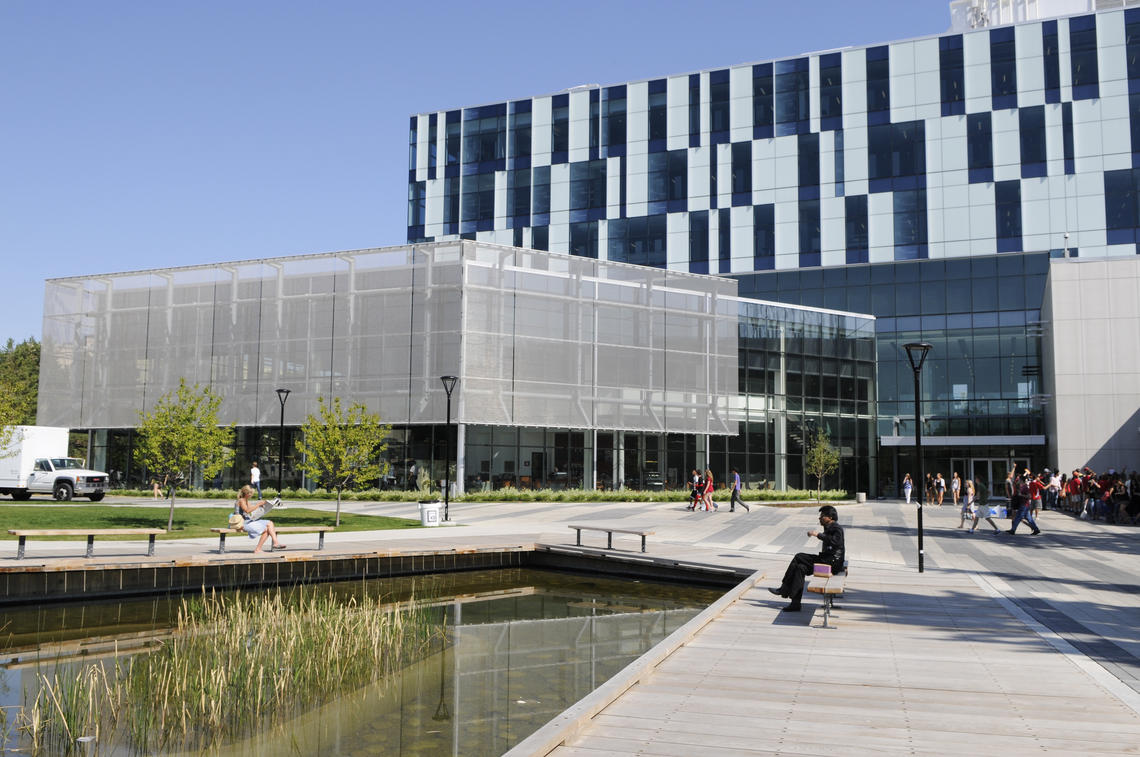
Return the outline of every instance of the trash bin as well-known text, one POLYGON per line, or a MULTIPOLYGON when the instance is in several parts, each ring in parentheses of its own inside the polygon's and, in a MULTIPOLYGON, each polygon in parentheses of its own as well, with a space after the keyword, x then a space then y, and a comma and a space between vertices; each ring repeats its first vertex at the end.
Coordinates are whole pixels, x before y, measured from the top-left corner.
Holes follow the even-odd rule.
POLYGON ((866 492, 856 492, 855 499, 856 503, 866 503, 866 492))
POLYGON ((425 527, 435 527, 440 525, 440 519, 441 503, 432 501, 434 502, 420 502, 419 506, 421 521, 421 525, 425 527))

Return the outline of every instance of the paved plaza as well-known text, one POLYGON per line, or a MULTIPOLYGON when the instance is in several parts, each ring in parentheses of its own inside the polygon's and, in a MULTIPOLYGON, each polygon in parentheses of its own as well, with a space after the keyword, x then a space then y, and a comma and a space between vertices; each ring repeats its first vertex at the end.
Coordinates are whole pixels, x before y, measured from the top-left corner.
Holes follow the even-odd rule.
MULTIPOLYGON (((952 505, 925 509, 925 573, 917 573, 916 508, 894 500, 839 507, 852 572, 831 629, 822 629, 818 596, 807 594, 801 614, 779 613, 784 601, 769 594, 793 552, 817 550, 805 531, 816 526, 816 509, 752 506, 751 512, 687 512, 681 504, 587 503, 457 503, 451 508, 455 525, 409 531, 330 534, 325 553, 377 550, 435 550, 527 544, 574 545, 570 522, 654 527, 647 549, 650 557, 745 567, 766 575, 753 586, 744 584, 645 670, 631 671, 637 682, 568 717, 553 737, 553 755, 840 754, 895 752, 911 754, 1134 753, 1140 750, 1140 528, 1085 522, 1057 512, 1042 513, 1040 537, 957 530, 959 518, 952 505)), ((159 542, 155 560, 216 560, 216 539, 159 542)), ((81 562, 82 542, 28 542, 29 565, 81 562)), ((233 539, 226 558, 299 559, 316 539, 300 535, 285 552, 255 558, 246 539, 233 539)), ((96 562, 143 561, 144 543, 103 541, 96 544, 96 562)), ((418 518, 415 505, 406 503, 344 503, 347 511, 418 518)), ((615 547, 638 556, 638 538, 615 534, 615 547)), ((0 552, 4 569, 17 567, 14 540, 0 552)), ((604 547, 605 535, 585 533, 583 544, 604 547)), ((197 506, 217 508, 223 521, 228 504, 202 501, 197 506)), ((108 499, 107 504, 148 505, 140 500, 108 499)))

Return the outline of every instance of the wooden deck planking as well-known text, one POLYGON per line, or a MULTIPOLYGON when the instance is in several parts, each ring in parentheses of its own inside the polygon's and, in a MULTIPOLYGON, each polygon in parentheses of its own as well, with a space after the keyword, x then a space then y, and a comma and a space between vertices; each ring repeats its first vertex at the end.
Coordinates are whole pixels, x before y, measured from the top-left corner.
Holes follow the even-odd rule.
POLYGON ((872 753, 920 755, 969 754, 974 757, 1036 753, 1140 754, 1140 716, 1012 616, 965 575, 949 575, 917 584, 915 576, 864 576, 862 583, 854 577, 836 615, 838 630, 817 629, 817 603, 807 602, 803 614, 779 614, 780 602, 761 589, 750 590, 669 657, 646 680, 623 693, 567 743, 551 752, 552 757, 739 755, 839 755, 872 753))

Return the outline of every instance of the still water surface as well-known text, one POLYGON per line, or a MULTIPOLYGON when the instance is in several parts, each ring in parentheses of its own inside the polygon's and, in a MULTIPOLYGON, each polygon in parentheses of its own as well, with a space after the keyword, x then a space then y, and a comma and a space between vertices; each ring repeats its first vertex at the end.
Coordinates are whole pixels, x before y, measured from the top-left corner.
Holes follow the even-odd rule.
MULTIPOLYGON (((395 601, 424 600, 437 607, 446 625, 444 648, 406 667, 394 677, 338 698, 251 738, 210 753, 235 757, 250 755, 500 755, 648 650, 722 594, 716 589, 525 569, 508 569, 337 583, 308 588, 341 596, 381 596, 395 601)), ((180 598, 153 599, 30 607, 0 612, 0 707, 21 705, 24 674, 35 670, 35 658, 89 658, 106 652, 158 644, 170 631, 180 598)), ((103 744, 99 754, 121 753, 103 744)), ((17 746, 16 734, 9 734, 8 746, 17 746)))

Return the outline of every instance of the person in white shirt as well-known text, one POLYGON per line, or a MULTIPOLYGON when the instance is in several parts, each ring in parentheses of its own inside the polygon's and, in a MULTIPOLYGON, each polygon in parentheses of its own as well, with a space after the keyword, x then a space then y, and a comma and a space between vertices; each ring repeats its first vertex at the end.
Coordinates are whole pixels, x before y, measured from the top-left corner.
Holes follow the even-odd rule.
POLYGON ((253 461, 251 466, 250 475, 250 485, 256 489, 257 497, 260 499, 262 495, 260 481, 261 473, 257 462, 253 461))

